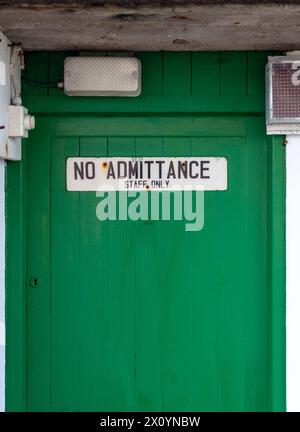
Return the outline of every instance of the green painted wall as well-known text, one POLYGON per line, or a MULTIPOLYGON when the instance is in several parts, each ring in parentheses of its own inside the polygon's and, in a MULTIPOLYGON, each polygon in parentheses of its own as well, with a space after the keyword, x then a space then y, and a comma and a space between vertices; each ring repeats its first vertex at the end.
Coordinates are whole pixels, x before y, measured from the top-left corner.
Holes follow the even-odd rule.
POLYGON ((8 163, 8 237, 7 302, 7 406, 9 410, 46 410, 63 411, 86 410, 161 411, 221 410, 256 411, 285 409, 284 271, 284 149, 282 137, 266 138, 264 121, 264 69, 267 53, 139 53, 143 69, 142 96, 136 99, 106 98, 68 98, 52 84, 62 80, 63 60, 67 53, 33 53, 27 55, 27 69, 24 81, 24 103, 37 117, 37 127, 24 142, 22 163, 8 163), (197 233, 185 232, 182 221, 137 221, 99 222, 94 214, 98 200, 94 193, 65 192, 65 158, 74 156, 226 156, 228 160, 229 187, 226 192, 206 192, 205 197, 205 227, 197 233), (40 286, 34 288, 28 283, 33 276, 41 280, 40 286))

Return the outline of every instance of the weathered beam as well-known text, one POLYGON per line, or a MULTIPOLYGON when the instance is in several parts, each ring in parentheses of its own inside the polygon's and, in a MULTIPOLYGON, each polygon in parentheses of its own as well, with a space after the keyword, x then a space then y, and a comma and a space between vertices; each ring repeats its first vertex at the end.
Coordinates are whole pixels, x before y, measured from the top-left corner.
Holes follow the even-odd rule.
POLYGON ((13 42, 22 44, 26 50, 121 50, 130 51, 153 50, 273 50, 296 50, 300 48, 300 0, 277 1, 273 0, 242 0, 238 1, 210 0, 92 0, 81 1, 71 0, 56 1, 38 0, 27 2, 14 0, 8 1, 0 1, 0 27, 13 42))

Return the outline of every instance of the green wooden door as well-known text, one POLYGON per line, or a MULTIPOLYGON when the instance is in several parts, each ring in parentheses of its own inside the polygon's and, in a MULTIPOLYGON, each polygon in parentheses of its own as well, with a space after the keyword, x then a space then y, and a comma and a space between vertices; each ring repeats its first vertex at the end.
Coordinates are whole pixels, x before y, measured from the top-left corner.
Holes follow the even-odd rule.
POLYGON ((267 139, 265 132, 263 87, 266 53, 140 53, 143 70, 142 96, 136 99, 68 98, 59 89, 31 83, 61 81, 63 59, 68 53, 30 54, 28 61, 29 80, 24 82, 25 103, 37 116, 37 126, 24 146, 22 165, 8 164, 8 189, 7 340, 7 409, 12 410, 75 411, 79 410, 164 411, 220 410, 243 411, 283 410, 285 406, 284 373, 284 149, 281 138, 267 139), (190 233, 184 229, 186 221, 99 221, 96 217, 96 207, 99 201, 95 192, 67 192, 66 187, 66 159, 72 156, 183 156, 226 157, 228 162, 228 190, 210 191, 204 195, 204 228, 190 233))
POLYGON ((165 410, 169 411, 210 410, 269 410, 271 405, 270 367, 271 355, 269 341, 271 304, 268 269, 268 214, 267 201, 268 187, 266 167, 268 151, 261 120, 237 118, 233 120, 156 117, 152 118, 93 119, 69 120, 68 129, 73 135, 59 133, 65 120, 41 120, 31 139, 28 157, 28 200, 31 204, 28 219, 28 277, 41 282, 28 288, 28 318, 27 404, 29 410, 165 410), (94 192, 66 192, 66 158, 71 156, 226 156, 228 160, 228 190, 205 192, 205 227, 199 232, 186 232, 182 221, 99 221, 96 217, 96 206, 99 201, 94 192))

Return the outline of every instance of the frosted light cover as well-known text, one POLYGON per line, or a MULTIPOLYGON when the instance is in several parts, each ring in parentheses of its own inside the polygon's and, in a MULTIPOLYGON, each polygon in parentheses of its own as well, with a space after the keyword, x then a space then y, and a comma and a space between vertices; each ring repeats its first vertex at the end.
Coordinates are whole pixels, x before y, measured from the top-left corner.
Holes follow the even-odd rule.
POLYGON ((66 57, 64 64, 64 90, 66 95, 71 96, 127 96, 132 97, 139 96, 141 92, 141 63, 137 58, 127 57, 66 57))

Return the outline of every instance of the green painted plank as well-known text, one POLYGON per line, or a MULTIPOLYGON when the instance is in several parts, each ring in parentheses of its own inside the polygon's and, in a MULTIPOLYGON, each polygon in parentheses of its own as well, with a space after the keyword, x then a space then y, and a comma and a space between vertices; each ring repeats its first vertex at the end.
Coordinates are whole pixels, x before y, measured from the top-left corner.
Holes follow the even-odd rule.
MULTIPOLYGON (((117 221, 109 222, 108 229, 107 266, 109 271, 108 280, 107 303, 109 309, 107 356, 107 410, 120 411, 126 411, 135 410, 136 404, 135 375, 136 377, 135 360, 135 299, 136 295, 135 272, 135 223, 131 221, 117 221)), ((113 137, 108 139, 108 156, 135 156, 135 138, 113 137)), ((117 200, 120 194, 117 193, 117 200)))
MULTIPOLYGON (((99 135, 106 136, 110 135, 127 137, 132 135, 133 130, 136 136, 154 136, 181 136, 183 132, 190 137, 199 136, 200 130, 202 136, 214 136, 222 134, 224 136, 240 135, 245 133, 246 125, 243 118, 238 116, 222 117, 215 118, 210 116, 185 116, 175 117, 171 116, 127 117, 107 117, 104 121, 97 116, 89 117, 84 118, 84 121, 78 121, 78 117, 74 117, 54 118, 50 117, 38 119, 40 127, 53 128, 59 136, 70 136, 70 132, 73 136, 81 135, 88 136, 95 136, 99 135)), ((249 120, 249 124, 256 125, 255 119, 249 120)))
POLYGON ((79 350, 81 331, 80 306, 79 301, 81 287, 79 281, 80 273, 80 254, 80 194, 76 192, 66 192, 65 169, 66 158, 79 155, 79 138, 52 138, 51 187, 51 411, 78 411, 80 407, 80 398, 79 377, 80 367, 79 350))
POLYGON ((240 96, 242 100, 246 96, 247 86, 247 52, 222 52, 221 55, 220 87, 220 95, 227 96, 240 96))
POLYGON ((268 53, 264 52, 247 52, 247 74, 248 78, 247 83, 247 94, 252 96, 253 95, 257 96, 257 100, 264 100, 265 88, 265 67, 267 63, 268 59, 268 53))
POLYGON ((205 52, 207 53, 193 52, 192 55, 192 95, 195 96, 205 97, 206 96, 218 96, 220 92, 220 52, 205 52))
MULTIPOLYGON (((245 211, 246 201, 245 196, 248 192, 245 179, 245 160, 246 156, 245 137, 236 137, 219 137, 219 154, 226 156, 228 161, 228 188, 225 194, 218 193, 218 201, 216 227, 218 240, 216 253, 218 257, 218 306, 217 310, 218 320, 218 360, 220 409, 224 411, 247 411, 247 397, 250 391, 246 386, 246 317, 249 308, 246 289, 247 284, 244 280, 248 264, 247 250, 244 245, 246 241, 246 222, 245 211)), ((256 354, 260 347, 251 344, 252 349, 256 354)), ((264 403, 265 399, 262 397, 260 402, 264 403)))
POLYGON ((246 214, 246 234, 247 264, 244 284, 247 290, 247 343, 246 347, 247 385, 248 391, 247 410, 252 411, 259 411, 270 410, 270 384, 268 376, 270 368, 269 358, 270 354, 270 338, 269 317, 271 306, 269 301, 268 274, 268 217, 266 201, 267 191, 267 145, 265 137, 265 128, 264 119, 258 120, 255 128, 249 128, 247 136, 246 172, 247 194, 245 198, 246 214), (256 379, 257 375, 254 370, 264 371, 265 381, 256 379), (256 344, 257 350, 252 349, 256 344))
POLYGON ((179 96, 177 95, 184 96, 191 95, 191 54, 189 53, 167 52, 163 54, 163 72, 162 76, 163 84, 163 95, 165 96, 174 95, 179 96))
MULTIPOLYGON (((191 385, 198 389, 197 399, 192 400, 192 409, 196 410, 198 405, 205 411, 213 411, 222 409, 220 398, 220 385, 219 342, 219 315, 220 275, 219 238, 221 234, 219 219, 219 201, 221 192, 205 193, 204 200, 204 225, 202 230, 193 234, 189 232, 189 236, 197 236, 192 247, 194 252, 190 258, 192 262, 192 270, 195 287, 194 292, 190 294, 190 318, 192 329, 195 335, 193 340, 197 350, 197 356, 191 356, 189 368, 195 371, 194 380, 191 385), (204 332, 197 329, 208 329, 204 332)), ((199 156, 225 156, 226 151, 219 148, 219 137, 193 137, 191 141, 191 154, 199 156)))
POLYGON ((26 257, 27 253, 26 234, 26 209, 24 205, 27 198, 26 194, 27 190, 26 186, 27 172, 27 141, 23 140, 22 153, 22 162, 7 161, 6 180, 6 201, 5 205, 6 215, 6 240, 6 252, 5 285, 6 289, 5 296, 6 331, 5 362, 5 407, 6 411, 26 411, 26 303, 26 257))
POLYGON ((49 57, 48 52, 43 52, 37 53, 35 52, 25 53, 25 62, 26 66, 22 76, 23 76, 22 83, 22 98, 27 96, 28 94, 33 95, 43 96, 44 97, 48 95, 48 88, 46 84, 49 83, 48 66, 48 59, 49 57))
POLYGON ((286 411, 286 374, 277 372, 286 370, 286 320, 285 263, 285 191, 286 185, 285 160, 286 154, 285 143, 285 137, 281 136, 268 137, 268 158, 269 168, 268 172, 269 188, 268 190, 269 202, 268 208, 269 212, 268 225, 269 228, 268 232, 271 243, 269 250, 269 267, 270 271, 269 276, 272 288, 270 292, 269 300, 271 304, 270 323, 271 341, 270 364, 271 362, 270 372, 271 390, 270 388, 271 402, 271 411, 286 411))
MULTIPOLYGON (((184 222, 173 220, 174 211, 171 211, 171 221, 162 221, 162 257, 164 278, 162 288, 162 326, 163 366, 163 411, 186 411, 195 392, 185 392, 190 383, 186 378, 189 369, 190 329, 189 312, 189 297, 187 290, 192 289, 188 282, 189 278, 190 264, 189 254, 186 256, 187 248, 190 252, 190 239, 184 229, 184 222)), ((189 156, 191 152, 191 137, 164 137, 163 156, 189 156)), ((182 192, 174 192, 174 198, 180 196, 182 192)))
POLYGON ((256 96, 243 96, 229 92, 228 94, 218 95, 213 95, 208 98, 202 98, 198 96, 190 96, 174 94, 165 96, 161 98, 154 96, 142 95, 136 98, 105 98, 97 98, 58 96, 51 96, 44 98, 37 96, 27 96, 24 100, 32 113, 60 114, 69 113, 84 114, 88 113, 95 114, 101 113, 105 114, 110 113, 125 113, 130 115, 144 113, 191 113, 195 114, 200 113, 204 114, 211 113, 258 113, 263 115, 265 110, 264 101, 256 96))
MULTIPOLYGON (((110 391, 107 373, 107 352, 109 340, 110 316, 109 297, 108 289, 110 275, 108 269, 108 225, 109 221, 99 221, 96 216, 96 208, 99 201, 95 192, 80 193, 80 268, 79 273, 80 287, 78 303, 80 323, 79 346, 79 359, 80 363, 79 376, 79 406, 81 411, 101 411, 109 408, 109 400, 108 395, 110 391)), ((87 138, 83 136, 80 140, 80 156, 100 157, 107 156, 107 137, 101 137, 87 138)))
POLYGON ((50 407, 50 364, 51 360, 50 347, 51 330, 50 305, 50 282, 51 278, 50 257, 50 137, 37 127, 31 136, 28 148, 28 200, 30 204, 28 208, 27 241, 30 245, 27 249, 27 273, 26 277, 27 305, 27 342, 27 355, 26 362, 28 378, 27 383, 27 409, 31 411, 48 411, 50 407), (38 282, 36 286, 31 284, 36 277, 38 282))
MULTIPOLYGON (((163 391, 162 374, 163 356, 162 323, 162 295, 164 276, 163 272, 161 222, 161 220, 135 221, 136 236, 136 267, 135 271, 136 283, 136 404, 137 411, 161 411, 163 407, 163 391)), ((136 137, 136 156, 162 156, 162 138, 155 137, 136 137)), ((145 192, 141 193, 148 195, 148 205, 151 210, 151 194, 155 195, 156 200, 161 199, 161 193, 153 191, 151 193, 145 192)))
POLYGON ((142 97, 147 96, 161 96, 162 92, 162 55, 161 51, 156 53, 140 53, 136 56, 141 60, 142 76, 142 97))

